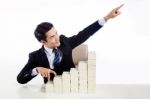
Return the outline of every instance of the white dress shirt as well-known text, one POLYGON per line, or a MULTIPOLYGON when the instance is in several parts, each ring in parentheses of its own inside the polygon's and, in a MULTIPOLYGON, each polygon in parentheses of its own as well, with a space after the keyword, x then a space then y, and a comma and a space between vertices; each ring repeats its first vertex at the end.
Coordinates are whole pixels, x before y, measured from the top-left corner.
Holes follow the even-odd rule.
POLYGON ((101 26, 105 26, 104 25, 106 22, 104 18, 102 18, 98 20, 98 22, 101 26))
POLYGON ((44 45, 45 52, 48 59, 49 64, 51 69, 54 69, 53 63, 55 55, 52 51, 54 50, 50 48, 49 48, 45 46, 44 45))

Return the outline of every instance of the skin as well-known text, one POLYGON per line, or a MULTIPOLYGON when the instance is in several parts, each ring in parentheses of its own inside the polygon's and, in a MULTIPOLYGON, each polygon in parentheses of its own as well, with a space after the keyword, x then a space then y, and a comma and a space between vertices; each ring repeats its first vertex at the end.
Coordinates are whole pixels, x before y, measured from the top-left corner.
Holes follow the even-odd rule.
MULTIPOLYGON (((53 27, 46 33, 46 40, 41 40, 41 43, 45 46, 49 48, 56 48, 60 46, 60 39, 58 34, 57 33, 56 29, 53 27)), ((45 68, 41 66, 37 66, 39 67, 36 67, 37 72, 40 73, 42 77, 46 77, 50 78, 50 73, 52 73, 56 76, 57 75, 56 72, 50 69, 45 68)), ((122 13, 118 10, 123 6, 123 4, 113 9, 105 16, 104 17, 104 18, 106 22, 110 19, 114 18, 121 14, 122 13)))

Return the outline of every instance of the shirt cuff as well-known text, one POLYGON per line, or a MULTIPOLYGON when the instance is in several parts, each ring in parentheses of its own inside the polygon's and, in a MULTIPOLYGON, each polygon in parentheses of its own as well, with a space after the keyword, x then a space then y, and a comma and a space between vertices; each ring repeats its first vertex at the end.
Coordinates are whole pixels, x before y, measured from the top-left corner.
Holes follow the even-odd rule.
POLYGON ((34 76, 38 75, 38 73, 35 67, 32 71, 31 75, 34 76))
POLYGON ((99 25, 103 26, 106 22, 104 18, 102 18, 98 20, 99 25))

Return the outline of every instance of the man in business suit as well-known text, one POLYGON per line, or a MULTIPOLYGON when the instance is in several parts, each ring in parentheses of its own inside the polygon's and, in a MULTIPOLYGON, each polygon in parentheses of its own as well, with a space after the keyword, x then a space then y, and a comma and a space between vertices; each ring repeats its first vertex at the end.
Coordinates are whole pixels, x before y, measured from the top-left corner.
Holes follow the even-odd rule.
POLYGON ((118 6, 120 7, 115 8, 103 18, 102 18, 99 20, 90 25, 78 33, 78 34, 71 37, 67 37, 63 35, 61 35, 59 36, 56 30, 52 24, 48 22, 44 22, 38 25, 36 28, 34 33, 37 40, 42 43, 42 48, 29 54, 29 59, 26 65, 25 66, 18 75, 17 77, 17 81, 22 84, 24 84, 26 83, 39 74, 43 77, 45 84, 48 80, 49 77, 52 81, 54 77, 54 75, 60 75, 64 72, 62 71, 69 71, 71 67, 72 68, 75 67, 73 62, 72 55, 72 50, 79 45, 85 41, 102 27, 106 21, 107 22, 110 19, 115 17, 119 15, 120 14, 119 10, 123 5, 118 6))

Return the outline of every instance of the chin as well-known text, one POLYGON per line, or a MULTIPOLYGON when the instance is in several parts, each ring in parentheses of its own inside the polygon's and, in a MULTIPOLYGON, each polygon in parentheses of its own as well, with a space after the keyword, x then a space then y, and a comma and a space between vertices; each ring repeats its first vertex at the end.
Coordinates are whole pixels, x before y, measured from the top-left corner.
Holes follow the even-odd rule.
POLYGON ((59 43, 55 46, 59 47, 60 45, 60 43, 59 43))

